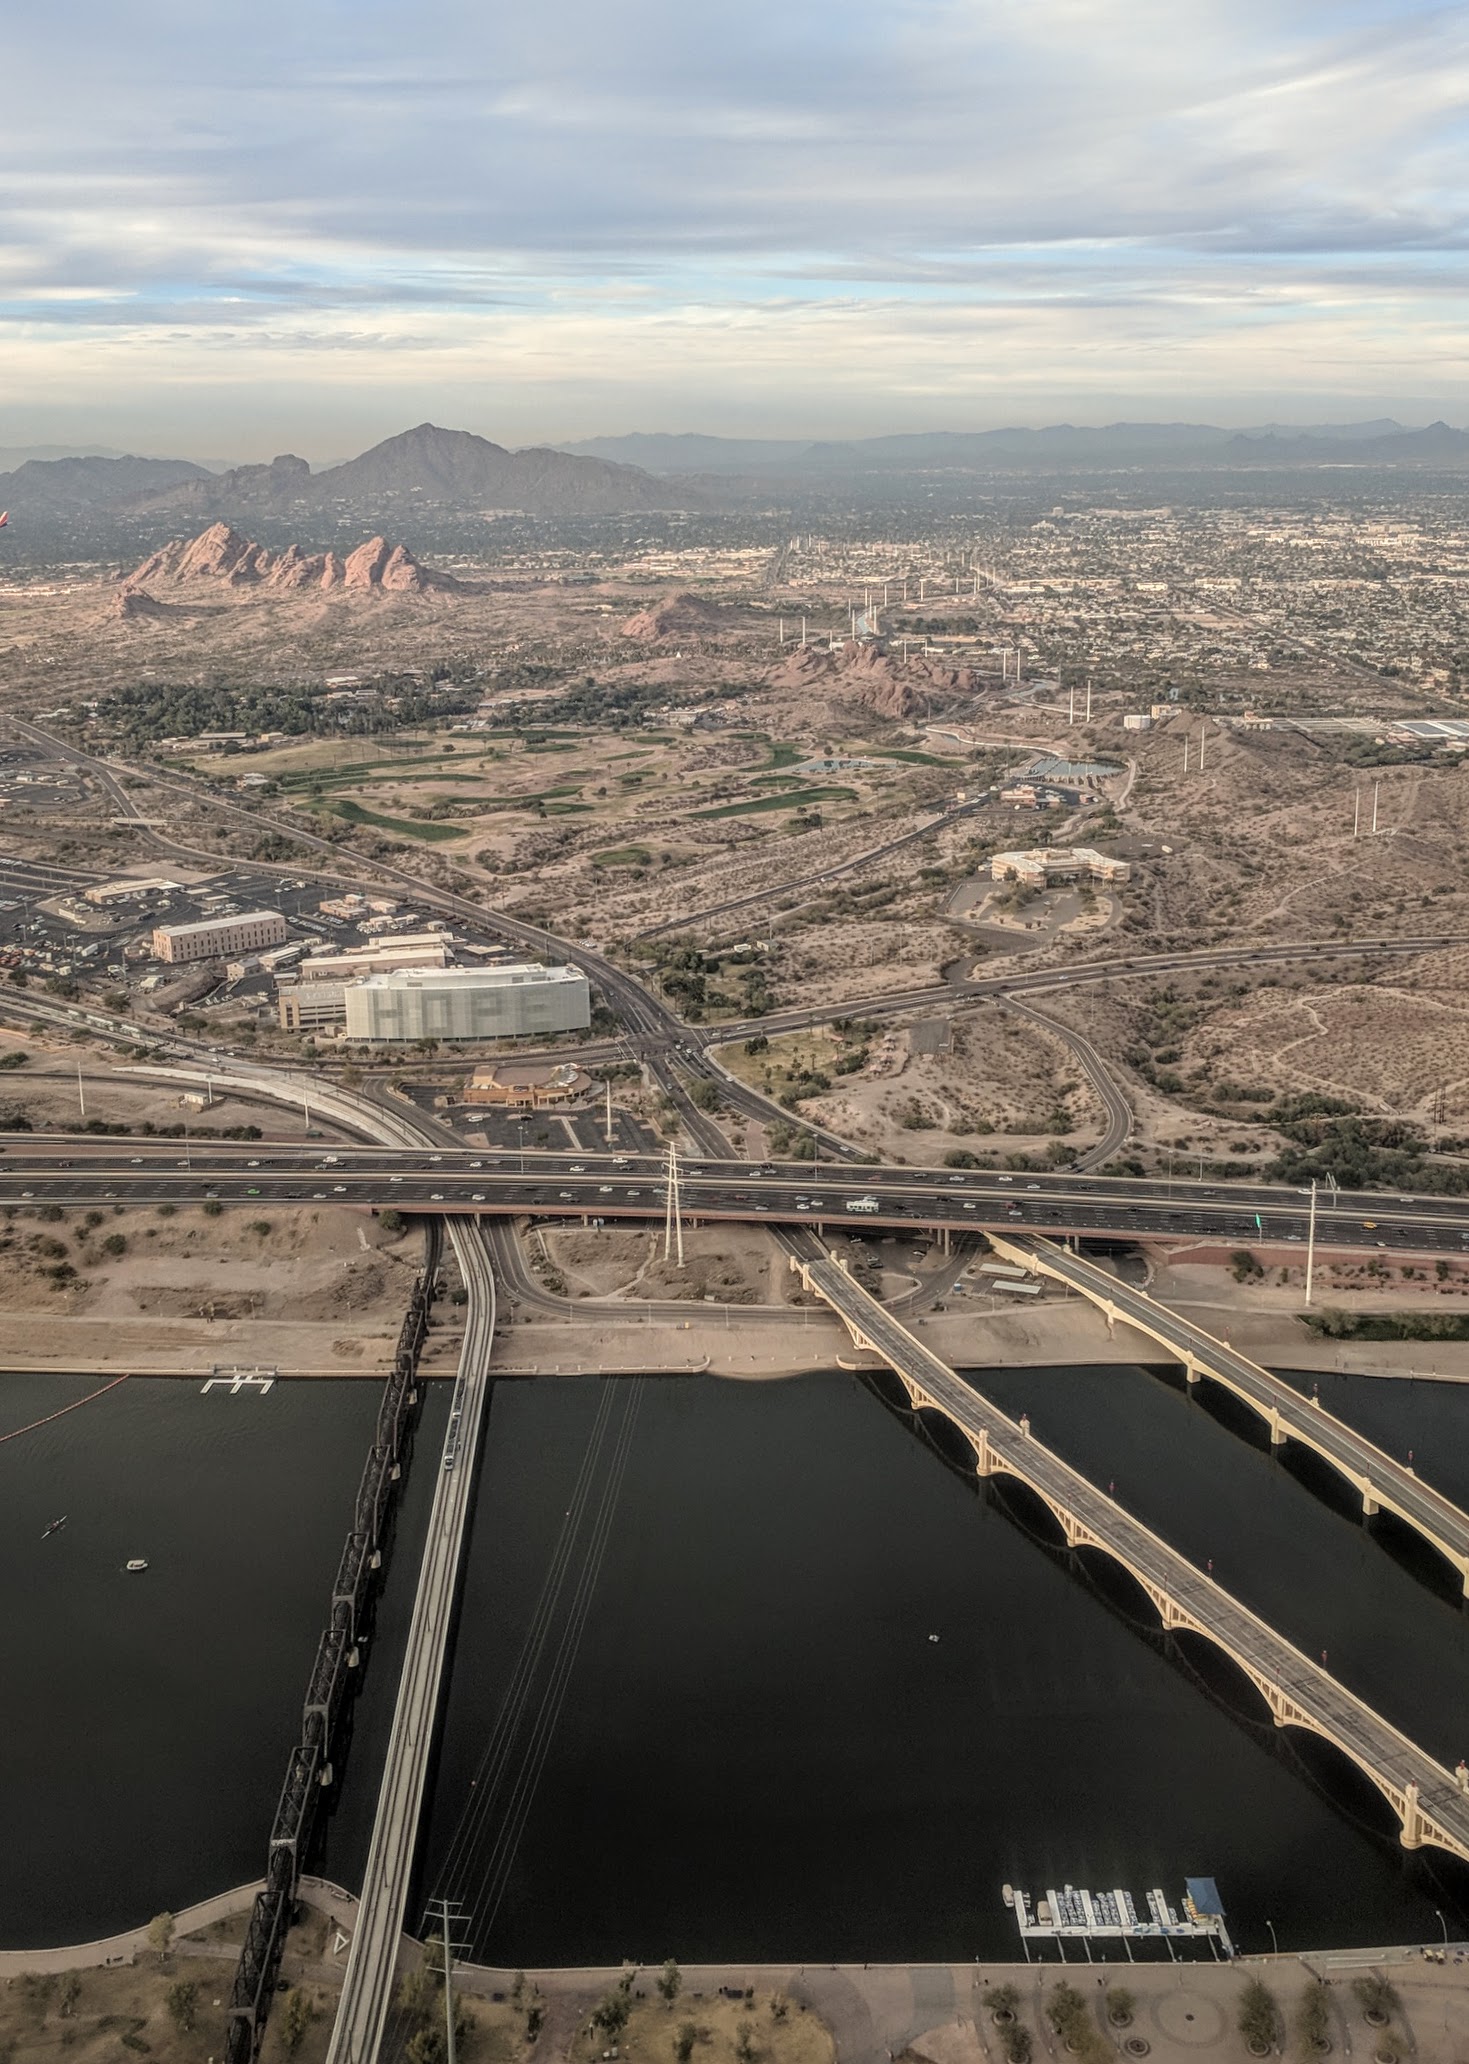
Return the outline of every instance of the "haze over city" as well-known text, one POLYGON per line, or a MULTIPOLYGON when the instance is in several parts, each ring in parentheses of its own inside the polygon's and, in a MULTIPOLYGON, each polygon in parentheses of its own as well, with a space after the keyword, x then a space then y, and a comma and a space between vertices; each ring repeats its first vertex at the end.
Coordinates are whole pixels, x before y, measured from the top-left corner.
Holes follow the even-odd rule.
POLYGON ((1028 5, 677 5, 674 0, 488 12, 463 0, 300 7, 264 0, 247 19, 150 0, 126 9, 79 1, 16 12, 7 29, 3 170, 5 371, 0 444, 88 443, 224 462, 293 449, 325 464, 426 416, 517 445, 639 430, 820 437, 1047 422, 1190 417, 1236 426, 1392 415, 1410 425, 1469 415, 1463 105, 1469 67, 1463 11, 1390 0, 1191 0, 1032 0, 1028 5))

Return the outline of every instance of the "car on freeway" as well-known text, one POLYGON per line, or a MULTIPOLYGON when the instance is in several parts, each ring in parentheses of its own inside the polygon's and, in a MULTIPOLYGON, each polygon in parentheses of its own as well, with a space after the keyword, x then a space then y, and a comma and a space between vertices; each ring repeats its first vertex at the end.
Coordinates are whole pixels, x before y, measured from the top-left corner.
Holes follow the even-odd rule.
POLYGON ((247 1186, 247 1196, 259 1196, 261 1192, 259 1187, 255 1185, 247 1186))
POLYGON ((439 1193, 435 1192, 430 1194, 430 1201, 443 1201, 443 1193, 439 1193))
POLYGON ((569 1172, 578 1174, 586 1172, 585 1164, 571 1164, 569 1172))
POLYGON ((346 1194, 346 1185, 342 1184, 337 1184, 333 1186, 333 1194, 346 1194))
POLYGON ((471 1201, 480 1202, 485 1201, 485 1193, 479 1192, 471 1193, 471 1201))
POLYGON ((611 1194, 613 1190, 613 1185, 609 1184, 603 1184, 599 1186, 599 1194, 611 1194))

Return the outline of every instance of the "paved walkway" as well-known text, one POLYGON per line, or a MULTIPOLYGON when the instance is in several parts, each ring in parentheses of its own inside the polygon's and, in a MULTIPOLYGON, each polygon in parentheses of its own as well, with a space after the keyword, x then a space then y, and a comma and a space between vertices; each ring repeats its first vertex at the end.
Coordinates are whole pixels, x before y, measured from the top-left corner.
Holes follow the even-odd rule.
MULTIPOLYGON (((131 1963, 149 1947, 148 1924, 90 1943, 46 1949, 0 1951, 0 1983, 7 1983, 22 1974, 46 1974, 131 1963)), ((187 1947, 182 1940, 222 1921, 247 1913, 264 1882, 259 1880, 213 1897, 175 1914, 175 1942, 181 1950, 187 1947)), ((330 1913, 351 1926, 355 1921, 356 1900, 354 1895, 317 1877, 302 1877, 299 1896, 307 1904, 330 1913)))
MULTIPOLYGON (((932 2064, 1004 2064, 1004 2054, 982 1997, 989 1985, 1011 1982, 1021 1991, 1020 2021, 1031 2031, 1036 2064, 1066 2064, 1067 2055, 1044 2016, 1044 1992, 1063 1976, 1095 2003, 1099 2026, 1104 2026, 1101 2002, 1107 1984, 1126 1985, 1136 1999, 1131 2027, 1105 2030, 1120 2060, 1145 2054, 1158 2064, 1189 2064, 1205 2055, 1239 2064, 1247 2056, 1236 2026, 1240 1991, 1251 1976, 1264 1980, 1287 2023, 1283 2048, 1294 2047, 1288 2024, 1308 1983, 1319 1977, 1328 1983, 1335 2050, 1367 2064, 1378 2042, 1352 1994, 1352 1980, 1367 1971, 1382 1971, 1396 1987, 1403 2005, 1396 2022, 1417 2064, 1462 2064, 1469 2055, 1469 1950, 1464 1963, 1427 1961, 1421 1949, 1407 1948, 1241 1959, 1234 1963, 1088 1964, 930 1965, 684 1966, 679 2012, 697 2019, 697 1999, 727 1985, 785 1992, 820 2016, 835 2037, 840 2064, 889 2064, 909 2050, 932 2064), (1146 2043, 1147 2051, 1127 2050, 1127 2041, 1146 2043)), ((546 2020, 529 2064, 561 2064, 575 2029, 622 1974, 619 1970, 526 1972, 546 2001, 546 2020)), ((460 1974, 464 1990, 483 1995, 512 1988, 515 1973, 469 1967, 460 1974)), ((649 1967, 639 1975, 650 1992, 659 1972, 649 1967)))
MULTIPOLYGON (((1460 1945, 1440 1964, 1416 1946, 1238 1959, 1237 1963, 1086 1964, 849 1964, 682 1966, 681 2008, 696 2019, 696 2000, 730 1986, 787 1993, 822 2019, 835 2039, 840 2064, 892 2064, 908 2050, 929 2064, 1006 2064, 982 1995, 991 1984, 1014 1983, 1021 1993, 1020 2022, 1031 2031, 1035 2064, 1068 2064, 1043 2012, 1045 1990, 1064 1975, 1095 2003, 1100 2027, 1102 1995, 1108 1984, 1126 1985, 1137 2001, 1131 2028, 1106 2031, 1122 2064, 1143 2053, 1157 2064, 1200 2064, 1203 2057, 1242 2064, 1246 2055, 1236 2024, 1239 1995, 1248 1977, 1259 1977, 1269 1987, 1288 2023, 1309 1980, 1320 1977, 1329 1985, 1334 2047, 1341 2056, 1368 2064, 1378 2041, 1352 1995, 1352 1980, 1370 1970, 1384 1973, 1396 1987, 1403 2006, 1396 2020, 1416 2064, 1464 2064, 1469 2057, 1469 1946, 1460 1945), (1126 2050, 1127 2040, 1147 2042, 1147 2053, 1126 2050)), ((562 2064, 575 2031, 621 1976, 621 1967, 531 1971, 524 1974, 544 1998, 547 2017, 527 2064, 562 2064)), ((95 1943, 51 1950, 0 1953, 0 1985, 20 1976, 132 1962, 148 1946, 145 1926, 95 1943)), ((246 1884, 176 1915, 179 1939, 246 1912, 259 1886, 246 1884)), ((302 1900, 333 1918, 349 1938, 355 1924, 356 1899, 340 1887, 310 1877, 302 1880, 302 1900)), ((465 1992, 483 1997, 513 1989, 516 1972, 465 1965, 458 1978, 465 1992)), ((288 1959, 289 1975, 329 1986, 339 1981, 344 1961, 330 1946, 323 1962, 288 1959)), ((642 1968, 639 1981, 650 1992, 662 1965, 642 1968)), ((232 1954, 226 1945, 207 1945, 199 1953, 232 1954)), ((178 1939, 176 1953, 188 1955, 194 1946, 178 1939)), ((417 1953, 405 1938, 405 1959, 417 1953)))

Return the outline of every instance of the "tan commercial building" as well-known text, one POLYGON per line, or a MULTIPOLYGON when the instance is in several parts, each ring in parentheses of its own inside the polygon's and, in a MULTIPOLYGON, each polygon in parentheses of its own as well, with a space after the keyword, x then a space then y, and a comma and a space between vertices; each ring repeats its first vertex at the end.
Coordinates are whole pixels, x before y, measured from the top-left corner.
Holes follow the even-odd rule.
POLYGON ((593 1087, 592 1078, 574 1063, 549 1064, 503 1062, 476 1069, 464 1093, 464 1102, 469 1105, 516 1109, 541 1109, 564 1105, 583 1099, 593 1087))
POLYGON ((997 881, 1015 880, 1029 886, 1044 887, 1050 883, 1085 879, 1112 884, 1122 884, 1130 879, 1130 863, 1103 855, 1091 847, 1041 848, 996 854, 991 861, 992 878, 997 881))
POLYGON ((277 910, 249 912, 226 918, 155 928, 152 937, 153 955, 171 964, 240 956, 284 943, 289 935, 285 920, 277 910))

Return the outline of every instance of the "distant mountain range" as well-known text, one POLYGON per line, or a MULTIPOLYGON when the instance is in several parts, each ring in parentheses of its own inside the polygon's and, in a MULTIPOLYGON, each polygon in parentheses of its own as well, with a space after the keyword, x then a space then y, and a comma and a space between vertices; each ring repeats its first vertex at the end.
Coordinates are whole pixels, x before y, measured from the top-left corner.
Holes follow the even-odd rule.
POLYGON ((133 517, 173 517, 196 525, 253 515, 308 516, 315 511, 405 514, 405 507, 443 512, 516 511, 545 516, 589 516, 697 505, 701 498, 687 491, 676 492, 636 467, 539 448, 513 452, 475 435, 425 424, 387 440, 349 461, 314 474, 306 460, 290 455, 216 474, 188 461, 95 457, 30 460, 0 478, 0 506, 52 515, 83 510, 133 517))
POLYGON ((422 424, 320 473, 296 455, 216 472, 194 462, 93 452, 29 458, 0 475, 0 507, 43 522, 174 523, 193 532, 215 522, 288 522, 304 535, 327 524, 401 529, 412 520, 508 511, 558 519, 663 510, 705 510, 852 486, 866 477, 875 495, 891 494, 905 476, 1080 473, 1095 470, 1309 469, 1348 466, 1469 468, 1469 433, 1440 422, 1415 430, 1380 420, 1309 427, 1268 425, 1245 432, 1191 423, 1144 423, 899 434, 847 441, 729 439, 695 434, 607 436, 560 448, 508 449, 471 433, 422 424))
POLYGON ((0 475, 0 507, 44 515, 61 515, 81 509, 119 508, 191 481, 211 478, 203 468, 189 461, 91 455, 26 460, 13 470, 0 475))
POLYGON ((1097 427, 1060 425, 1037 429, 1019 427, 977 432, 908 433, 845 441, 750 440, 691 435, 639 434, 596 438, 560 447, 577 456, 633 464, 656 475, 816 477, 882 472, 1057 470, 1098 467, 1389 464, 1462 465, 1469 462, 1469 434, 1440 422, 1414 432, 1387 418, 1363 422, 1305 427, 1270 425, 1243 431, 1192 423, 1118 423, 1097 427))

